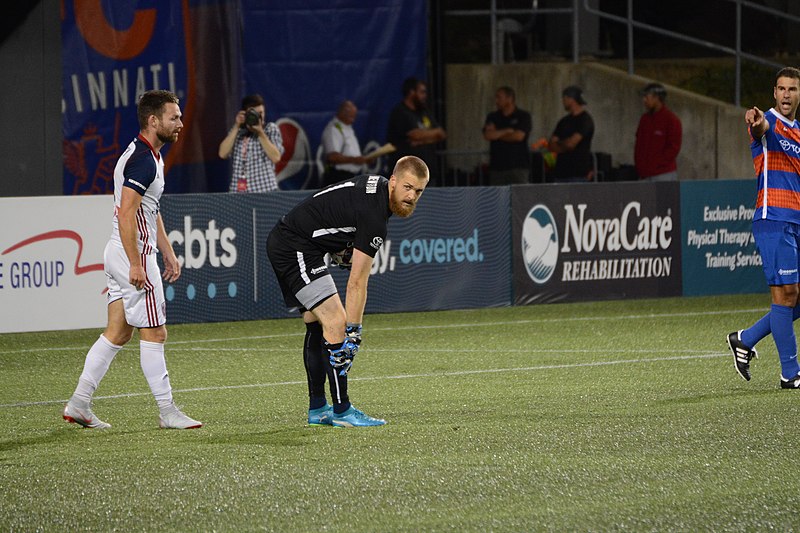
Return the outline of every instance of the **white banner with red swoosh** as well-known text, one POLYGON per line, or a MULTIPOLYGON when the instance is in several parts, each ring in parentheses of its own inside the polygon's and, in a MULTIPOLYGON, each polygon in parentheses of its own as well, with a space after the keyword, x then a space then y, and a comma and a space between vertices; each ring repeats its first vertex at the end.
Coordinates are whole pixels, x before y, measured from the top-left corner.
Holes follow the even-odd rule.
POLYGON ((108 195, 93 196, 0 198, 0 300, 0 333, 73 329, 103 327, 106 322, 106 285, 103 267, 103 250, 112 230, 113 198, 108 195))

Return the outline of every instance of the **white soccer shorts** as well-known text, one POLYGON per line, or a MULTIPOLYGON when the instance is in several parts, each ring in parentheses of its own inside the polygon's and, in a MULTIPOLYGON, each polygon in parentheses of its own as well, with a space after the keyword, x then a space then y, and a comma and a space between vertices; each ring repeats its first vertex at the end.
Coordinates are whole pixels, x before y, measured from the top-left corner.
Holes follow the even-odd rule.
POLYGON ((123 248, 109 241, 104 252, 104 263, 108 289, 107 300, 109 304, 122 298, 127 323, 137 328, 146 328, 160 326, 166 324, 166 306, 160 270, 155 254, 145 254, 141 255, 147 279, 143 290, 136 289, 129 281, 130 264, 123 248))

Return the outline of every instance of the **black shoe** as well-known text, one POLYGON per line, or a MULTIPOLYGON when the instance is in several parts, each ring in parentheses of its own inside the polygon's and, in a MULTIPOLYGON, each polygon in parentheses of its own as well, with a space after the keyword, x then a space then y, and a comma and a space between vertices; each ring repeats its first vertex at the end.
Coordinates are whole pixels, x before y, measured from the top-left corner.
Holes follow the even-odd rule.
POLYGON ((782 389, 800 389, 800 373, 794 377, 788 380, 781 376, 781 380, 780 385, 782 389))
POLYGON ((741 340, 741 330, 739 331, 730 333, 727 337, 727 343, 732 353, 734 361, 734 365, 737 372, 742 378, 748 381, 751 379, 750 368, 750 361, 754 358, 759 358, 756 350, 745 345, 741 340))

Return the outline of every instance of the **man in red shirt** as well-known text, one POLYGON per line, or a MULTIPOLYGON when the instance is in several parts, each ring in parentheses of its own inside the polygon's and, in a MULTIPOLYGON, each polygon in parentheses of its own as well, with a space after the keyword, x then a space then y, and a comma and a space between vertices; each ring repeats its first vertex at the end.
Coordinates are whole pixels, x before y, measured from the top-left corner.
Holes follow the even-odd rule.
POLYGON ((681 147, 682 135, 682 128, 680 120, 665 104, 666 90, 660 83, 650 83, 640 91, 646 111, 641 117, 637 128, 634 159, 637 173, 640 179, 651 181, 673 181, 678 180, 676 159, 681 147))

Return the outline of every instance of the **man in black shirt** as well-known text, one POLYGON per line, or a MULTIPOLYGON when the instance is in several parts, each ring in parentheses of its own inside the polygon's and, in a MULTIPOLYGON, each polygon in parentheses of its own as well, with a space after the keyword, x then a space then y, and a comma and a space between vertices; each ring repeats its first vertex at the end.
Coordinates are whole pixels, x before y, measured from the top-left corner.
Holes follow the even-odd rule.
POLYGON ((429 167, 431 176, 435 184, 442 184, 436 153, 436 144, 446 139, 446 133, 427 109, 427 86, 424 81, 413 78, 407 78, 402 85, 403 100, 394 107, 389 116, 387 132, 387 141, 396 147, 396 151, 388 156, 389 168, 392 168, 399 158, 406 155, 413 155, 423 160, 429 167))
POLYGON ((496 90, 495 99, 497 110, 488 114, 483 129, 483 137, 490 142, 489 185, 503 185, 528 183, 530 175, 530 153, 528 145, 528 138, 532 125, 530 113, 518 108, 515 103, 515 91, 510 87, 504 86, 496 90))
POLYGON ((390 179, 376 175, 361 175, 325 188, 301 202, 278 222, 268 237, 267 248, 269 258, 278 280, 287 306, 300 308, 306 325, 304 360, 309 390, 309 424, 348 427, 383 425, 386 421, 368 416, 350 404, 347 389, 347 375, 361 342, 361 327, 367 294, 367 284, 374 257, 386 239, 388 219, 393 213, 403 218, 411 215, 429 180, 429 169, 422 160, 412 155, 398 160, 390 179), (328 269, 326 254, 330 254, 332 261, 350 270, 344 307, 328 269), (329 380, 333 406, 327 403, 325 392, 326 376, 329 380))
POLYGON ((594 123, 592 117, 586 110, 586 102, 579 87, 569 86, 562 91, 562 102, 565 110, 569 113, 559 121, 549 142, 549 150, 557 155, 556 164, 554 174, 555 181, 591 181, 594 168, 591 151, 591 143, 594 132, 594 123))

